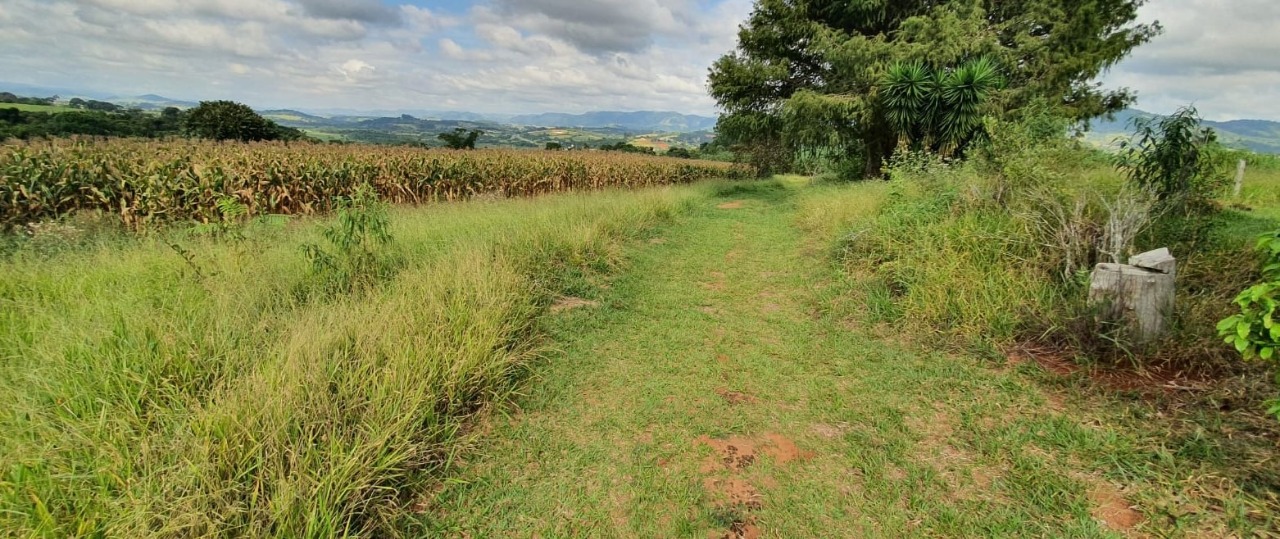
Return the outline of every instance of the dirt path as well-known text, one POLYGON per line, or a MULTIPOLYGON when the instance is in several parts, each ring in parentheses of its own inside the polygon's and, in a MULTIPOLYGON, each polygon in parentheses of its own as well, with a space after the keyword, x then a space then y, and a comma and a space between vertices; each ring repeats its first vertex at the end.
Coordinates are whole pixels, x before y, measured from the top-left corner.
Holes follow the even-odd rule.
POLYGON ((598 301, 559 313, 552 332, 563 350, 540 367, 517 411, 492 421, 478 442, 479 451, 446 486, 422 500, 421 533, 466 537, 696 537, 1097 536, 1128 530, 1143 517, 1129 508, 1123 490, 1079 463, 1103 459, 1105 433, 1060 416, 1034 387, 968 359, 915 352, 871 337, 819 312, 820 284, 829 271, 819 255, 807 254, 794 221, 793 191, 763 187, 707 200, 693 214, 637 250, 626 273, 598 301))

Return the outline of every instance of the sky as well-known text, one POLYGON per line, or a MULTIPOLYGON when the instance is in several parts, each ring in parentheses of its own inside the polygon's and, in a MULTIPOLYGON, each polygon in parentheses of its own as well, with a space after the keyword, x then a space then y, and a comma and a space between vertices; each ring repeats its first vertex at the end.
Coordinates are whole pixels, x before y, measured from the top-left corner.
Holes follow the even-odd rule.
MULTIPOLYGON (((0 81, 126 95, 153 93, 186 100, 233 99, 261 108, 380 110, 454 110, 492 113, 579 112, 594 110, 665 110, 708 115, 717 111, 705 88, 708 65, 735 46, 737 27, 751 11, 752 0, 170 0, 3 0, 0 4, 0 81)), ((1137 89, 1140 108, 1163 113, 1193 102, 1208 119, 1258 118, 1280 120, 1280 39, 1273 27, 1280 21, 1280 3, 1273 0, 1154 0, 1142 9, 1143 21, 1160 20, 1167 32, 1106 74, 1103 83, 1137 89)))

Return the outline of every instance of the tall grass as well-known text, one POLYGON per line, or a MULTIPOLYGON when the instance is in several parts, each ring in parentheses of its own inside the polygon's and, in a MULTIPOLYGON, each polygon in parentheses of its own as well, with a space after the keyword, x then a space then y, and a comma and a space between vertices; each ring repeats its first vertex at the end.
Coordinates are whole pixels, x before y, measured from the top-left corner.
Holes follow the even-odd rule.
POLYGON ((1025 225, 1009 212, 996 207, 981 208, 970 188, 977 179, 968 172, 932 171, 925 177, 898 178, 891 184, 882 210, 852 225, 850 231, 839 240, 838 254, 847 271, 866 276, 861 292, 873 321, 898 325, 904 333, 937 332, 962 339, 967 344, 988 340, 1005 344, 1017 337, 1023 315, 1044 310, 1060 293, 1032 268, 1039 246, 1028 237, 1025 225))
POLYGON ((669 218, 696 193, 691 187, 623 193, 551 196, 532 200, 493 200, 392 210, 389 256, 400 261, 397 272, 371 288, 336 296, 318 294, 301 246, 320 242, 318 221, 252 228, 233 241, 171 234, 83 245, 52 254, 25 250, 0 261, 0 474, 0 528, 6 535, 56 537, 236 536, 280 537, 391 536, 433 473, 448 465, 470 415, 508 392, 540 348, 538 322, 556 294, 590 294, 598 277, 618 263, 619 243, 669 218))
POLYGON ((1107 163, 1091 159, 1085 150, 1059 145, 1004 152, 999 161, 975 160, 964 164, 896 163, 890 183, 857 188, 840 197, 802 207, 802 224, 817 232, 844 227, 837 240, 837 254, 846 273, 856 279, 851 292, 860 298, 863 313, 873 322, 890 324, 904 334, 964 345, 1005 347, 1020 342, 1037 341, 1064 347, 1067 353, 1102 360, 1130 360, 1148 364, 1169 362, 1190 370, 1232 369, 1237 359, 1216 340, 1215 325, 1231 309, 1231 299, 1258 274, 1249 249, 1256 235, 1274 229, 1280 205, 1280 175, 1260 170, 1248 178, 1242 202, 1232 202, 1226 192, 1220 203, 1236 207, 1206 216, 1157 219, 1145 225, 1124 221, 1134 217, 1136 205, 1126 202, 1123 177, 1107 163), (1095 263, 1167 246, 1179 260, 1178 300, 1172 335, 1149 349, 1139 350, 1123 342, 1123 335, 1100 335, 1085 300, 1088 274, 1095 263), (1115 223, 1127 222, 1124 241, 1116 242, 1115 223), (867 212, 873 200, 880 200, 878 210, 867 212))

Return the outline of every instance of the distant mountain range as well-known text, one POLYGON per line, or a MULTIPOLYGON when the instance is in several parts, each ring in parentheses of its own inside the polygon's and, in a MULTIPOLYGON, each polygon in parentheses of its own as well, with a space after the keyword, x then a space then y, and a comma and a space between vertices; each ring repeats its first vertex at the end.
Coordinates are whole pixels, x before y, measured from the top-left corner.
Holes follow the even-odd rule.
POLYGON ((109 97, 103 100, 126 107, 137 108, 145 110, 153 110, 174 107, 185 109, 197 106, 198 103, 189 101, 177 100, 154 94, 146 94, 139 96, 115 96, 109 97))
POLYGON ((640 111, 636 112, 620 112, 605 111, 577 114, 547 113, 543 114, 515 116, 509 119, 508 123, 519 125, 558 127, 575 127, 592 128, 609 127, 632 130, 668 133, 673 132, 680 133, 706 130, 715 128, 717 119, 713 117, 681 114, 673 112, 640 111))
MULTIPOLYGON (((519 132, 536 132, 538 127, 594 130, 586 139, 640 136, 650 134, 680 134, 687 140, 705 140, 708 133, 715 128, 717 118, 666 111, 598 111, 579 114, 549 113, 516 115, 450 111, 417 110, 407 111, 383 110, 366 111, 346 109, 313 110, 305 111, 282 109, 260 111, 266 116, 284 125, 318 130, 357 129, 364 131, 413 132, 439 131, 460 127, 519 132)), ((1227 146, 1261 153, 1280 154, 1280 122, 1250 119, 1220 122, 1206 120, 1203 124, 1216 130, 1221 141, 1227 146)), ((115 96, 89 91, 0 82, 0 90, 26 96, 59 95, 63 100, 79 97, 109 101, 123 106, 154 110, 170 107, 187 108, 197 106, 196 102, 149 94, 134 96, 115 96)), ((1113 119, 1095 119, 1085 136, 1088 141, 1101 146, 1108 146, 1131 135, 1133 119, 1160 117, 1156 114, 1136 109, 1127 109, 1116 114, 1113 119)), ((516 141, 532 144, 541 138, 520 135, 516 141)))
MULTIPOLYGON (((1224 145, 1239 149, 1245 149, 1260 153, 1280 154, 1280 122, 1264 120, 1237 120, 1218 122, 1205 120, 1202 124, 1215 130, 1224 145)), ((1091 129, 1086 136, 1087 140, 1102 145, 1109 145, 1131 136, 1133 121, 1140 118, 1160 118, 1160 115, 1136 109, 1129 109, 1118 113, 1113 120, 1098 119, 1092 122, 1091 129)))
MULTIPOLYGON (((580 114, 552 113, 517 115, 480 113, 464 111, 327 109, 323 110, 268 110, 263 112, 278 113, 297 118, 296 122, 316 125, 329 124, 346 119, 398 118, 408 114, 419 120, 449 122, 466 122, 538 127, 614 129, 640 134, 657 133, 690 133, 713 129, 718 118, 665 111, 599 111, 580 114)), ((18 95, 44 97, 58 94, 63 100, 78 97, 108 101, 119 105, 147 110, 157 110, 169 107, 188 108, 196 106, 197 102, 150 94, 135 96, 108 95, 98 92, 15 83, 0 82, 0 91, 9 91, 18 95)))
POLYGON ((417 111, 406 114, 389 111, 329 111, 337 113, 323 115, 294 110, 268 110, 260 112, 268 116, 279 116, 278 121, 320 125, 346 121, 378 119, 382 118, 400 121, 411 118, 415 120, 443 122, 470 122, 480 124, 496 124, 535 127, 546 127, 612 129, 634 132, 638 134, 651 133, 688 133, 713 129, 718 118, 669 112, 651 111, 626 112, 608 111, 589 112, 582 114, 548 113, 525 115, 506 115, 448 111, 417 111))

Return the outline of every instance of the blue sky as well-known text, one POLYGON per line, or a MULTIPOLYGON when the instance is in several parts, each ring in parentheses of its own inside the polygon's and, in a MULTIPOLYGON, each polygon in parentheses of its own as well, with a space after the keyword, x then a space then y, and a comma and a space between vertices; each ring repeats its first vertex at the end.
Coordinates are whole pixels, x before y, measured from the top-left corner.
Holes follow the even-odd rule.
MULTIPOLYGON (((423 110, 462 110, 503 113, 605 110, 669 110, 710 115, 716 108, 704 89, 707 69, 716 57, 734 48, 736 28, 752 8, 749 0, 182 0, 0 0, 0 81, 131 95, 153 93, 184 99, 235 99, 261 108, 423 110)), ((1134 87, 1142 97, 1140 106, 1159 113, 1193 101, 1211 120, 1244 117, 1280 119, 1280 43, 1271 27, 1280 19, 1280 3, 1269 0, 1156 0, 1143 8, 1143 19, 1160 19, 1169 31, 1104 77, 1107 85, 1134 87)))

